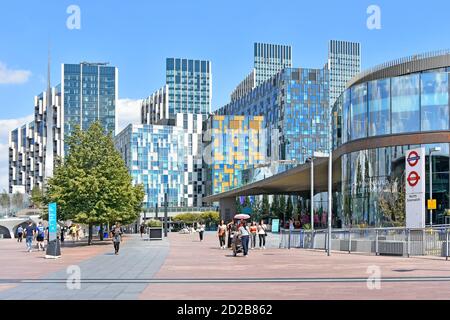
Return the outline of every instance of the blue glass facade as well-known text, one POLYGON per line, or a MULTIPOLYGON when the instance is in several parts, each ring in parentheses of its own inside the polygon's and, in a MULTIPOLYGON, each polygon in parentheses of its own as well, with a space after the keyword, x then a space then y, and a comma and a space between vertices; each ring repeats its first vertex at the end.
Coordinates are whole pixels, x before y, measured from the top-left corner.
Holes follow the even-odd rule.
MULTIPOLYGON (((219 109, 216 114, 226 115, 264 116, 267 135, 267 145, 265 157, 271 161, 285 160, 302 163, 316 151, 327 152, 328 148, 328 121, 329 117, 328 76, 327 70, 322 69, 286 68, 241 98, 219 109)), ((281 172, 289 167, 280 167, 281 172)))
POLYGON ((184 139, 184 129, 173 126, 149 125, 130 125, 115 137, 116 148, 121 154, 130 172, 134 184, 143 184, 145 192, 144 204, 144 208, 149 209, 153 209, 157 205, 162 208, 164 201, 164 195, 166 191, 168 195, 168 207, 181 207, 185 206, 183 194, 184 182, 184 158, 185 154, 184 139))
POLYGON ((166 84, 168 87, 168 95, 169 115, 171 116, 177 113, 207 114, 211 112, 211 61, 174 58, 166 58, 166 84))
POLYGON ((94 63, 83 63, 79 64, 63 64, 63 82, 62 86, 63 96, 64 122, 64 135, 67 136, 71 134, 74 126, 79 125, 83 129, 87 129, 93 122, 98 121, 103 125, 105 129, 115 135, 116 125, 116 120, 115 113, 117 94, 117 82, 118 72, 115 67, 94 63))
MULTIPOLYGON (((333 145, 334 149, 353 141, 367 138, 404 136, 404 134, 411 134, 442 131, 450 129, 449 104, 449 90, 448 73, 445 68, 435 69, 367 81, 350 86, 336 101, 333 107, 333 145)), ((437 199, 437 209, 434 214, 433 223, 444 223, 443 217, 444 211, 450 207, 449 198, 450 185, 449 174, 449 143, 433 143, 421 144, 413 143, 405 136, 399 145, 373 148, 346 153, 341 156, 341 181, 336 191, 338 192, 334 202, 338 217, 344 225, 356 225, 361 224, 379 226, 383 224, 383 213, 379 205, 379 200, 387 191, 388 186, 395 182, 404 180, 405 154, 410 148, 425 147, 426 153, 426 198, 429 198, 429 149, 438 146, 442 150, 433 154, 433 197, 437 199)), ((425 221, 429 223, 428 213, 425 221)))

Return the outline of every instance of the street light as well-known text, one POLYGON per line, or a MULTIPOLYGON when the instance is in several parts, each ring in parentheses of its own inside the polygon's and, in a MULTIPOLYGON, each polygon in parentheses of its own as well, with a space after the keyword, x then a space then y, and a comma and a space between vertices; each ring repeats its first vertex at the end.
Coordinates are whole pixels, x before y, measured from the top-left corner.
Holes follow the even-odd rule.
MULTIPOLYGON (((440 152, 442 148, 438 147, 433 147, 435 148, 430 148, 429 153, 429 177, 430 195, 430 200, 434 199, 433 198, 432 193, 432 154, 434 152, 440 152)), ((430 209, 429 218, 430 216, 430 227, 432 227, 432 215, 433 211, 434 210, 430 209)))

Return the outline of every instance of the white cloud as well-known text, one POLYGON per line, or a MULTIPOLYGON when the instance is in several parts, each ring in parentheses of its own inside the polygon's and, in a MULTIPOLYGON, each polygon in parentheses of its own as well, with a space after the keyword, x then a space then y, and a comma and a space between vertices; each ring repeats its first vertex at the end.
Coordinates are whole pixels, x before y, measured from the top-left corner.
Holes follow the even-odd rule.
POLYGON ((21 118, 15 119, 10 119, 0 120, 0 193, 3 189, 8 190, 9 170, 9 165, 8 161, 9 153, 9 132, 14 129, 19 127, 28 122, 32 121, 34 117, 33 115, 29 115, 29 116, 21 118))
POLYGON ((142 100, 137 100, 131 99, 125 98, 127 99, 119 99, 117 102, 116 115, 118 118, 118 131, 116 134, 120 133, 124 128, 130 124, 140 124, 141 118, 141 104, 142 100))
POLYGON ((29 78, 31 75, 31 71, 25 70, 18 70, 8 69, 7 65, 1 62, 0 63, 0 84, 21 84, 27 82, 29 78))

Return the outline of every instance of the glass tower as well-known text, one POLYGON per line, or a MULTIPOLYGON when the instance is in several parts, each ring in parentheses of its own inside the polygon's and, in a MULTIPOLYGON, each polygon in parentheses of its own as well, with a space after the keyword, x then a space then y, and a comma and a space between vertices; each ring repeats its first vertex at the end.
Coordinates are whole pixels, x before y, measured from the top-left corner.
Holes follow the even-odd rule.
POLYGON ((166 84, 168 87, 168 92, 169 118, 178 113, 207 114, 211 112, 211 100, 212 96, 211 77, 211 61, 174 58, 166 58, 166 84))
POLYGON ((361 72, 361 56, 360 43, 344 41, 332 40, 329 42, 328 55, 328 64, 330 83, 330 92, 329 96, 330 100, 330 106, 334 105, 335 101, 345 89, 346 83, 359 73, 361 72))
POLYGON ((104 63, 91 63, 83 62, 79 64, 62 64, 62 84, 64 124, 64 136, 70 135, 75 125, 79 125, 83 129, 87 129, 94 122, 99 120, 105 129, 115 135, 116 129, 116 122, 115 111, 118 94, 118 71, 116 67, 108 66, 104 63))
POLYGON ((292 50, 291 46, 274 44, 260 43, 254 43, 254 64, 256 87, 276 74, 283 69, 292 67, 292 50))

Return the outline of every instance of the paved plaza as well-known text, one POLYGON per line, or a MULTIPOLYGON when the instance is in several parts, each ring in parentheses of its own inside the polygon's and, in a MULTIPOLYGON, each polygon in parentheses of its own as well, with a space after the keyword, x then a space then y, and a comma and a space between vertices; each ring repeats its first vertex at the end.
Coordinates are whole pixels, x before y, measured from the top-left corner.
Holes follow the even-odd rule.
POLYGON ((278 236, 269 235, 269 244, 266 250, 251 250, 248 257, 233 257, 232 251, 219 249, 217 236, 212 233, 206 233, 204 242, 199 241, 198 234, 184 234, 170 233, 167 239, 160 241, 149 241, 136 235, 127 235, 118 256, 114 256, 111 241, 97 242, 93 246, 75 245, 62 247, 62 258, 55 260, 46 260, 43 252, 26 253, 25 244, 6 239, 0 241, 0 299, 87 299, 91 300, 130 299, 192 299, 196 300, 217 299, 260 299, 265 300, 288 299, 447 299, 450 295, 450 261, 440 258, 415 257, 411 258, 385 257, 335 252, 328 258, 323 251, 277 249, 278 236), (66 283, 71 276, 67 271, 69 266, 79 266, 81 281, 80 289, 70 289, 66 283), (382 278, 378 287, 375 282, 367 280, 370 275, 382 278))

